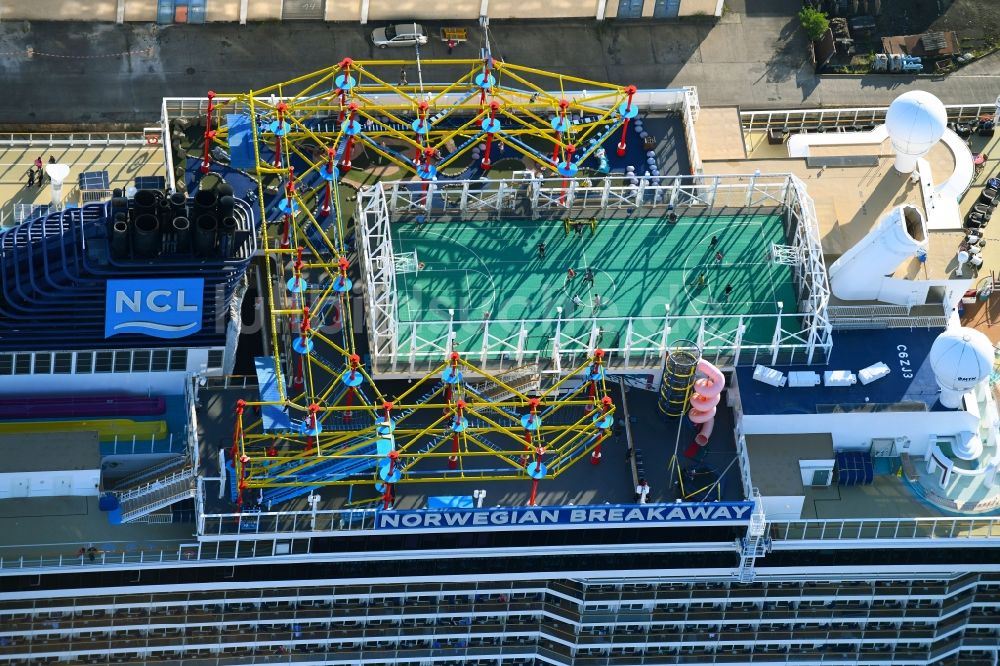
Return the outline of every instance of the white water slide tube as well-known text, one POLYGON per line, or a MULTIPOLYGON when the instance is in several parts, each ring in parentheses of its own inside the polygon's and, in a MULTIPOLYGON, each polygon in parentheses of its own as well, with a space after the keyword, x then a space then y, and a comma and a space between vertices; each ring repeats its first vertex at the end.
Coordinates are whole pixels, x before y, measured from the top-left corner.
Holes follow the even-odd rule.
POLYGON ((844 132, 797 134, 790 136, 787 143, 787 149, 790 157, 810 157, 810 146, 833 146, 879 144, 888 139, 888 133, 885 125, 880 125, 872 130, 860 132, 844 132))
POLYGON ((913 285, 911 280, 887 277, 894 272, 901 263, 927 251, 927 235, 925 219, 918 209, 909 205, 901 205, 888 212, 865 237, 829 267, 831 289, 834 296, 844 301, 874 300, 899 305, 909 305, 913 285))

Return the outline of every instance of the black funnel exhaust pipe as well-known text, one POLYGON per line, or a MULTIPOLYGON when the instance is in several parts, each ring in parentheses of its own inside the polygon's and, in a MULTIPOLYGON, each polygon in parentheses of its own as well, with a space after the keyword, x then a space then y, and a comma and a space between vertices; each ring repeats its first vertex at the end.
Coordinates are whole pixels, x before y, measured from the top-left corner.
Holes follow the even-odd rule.
POLYGON ((233 216, 235 203, 233 197, 229 195, 219 197, 217 208, 219 218, 222 219, 233 216))
POLYGON ((143 215, 155 215, 157 212, 157 208, 159 196, 159 192, 152 190, 138 190, 134 197, 134 220, 143 215))
POLYGON ((218 194, 213 190, 198 190, 194 198, 195 208, 198 214, 214 213, 218 202, 218 194))
POLYGON ((235 233, 238 226, 234 217, 229 216, 223 218, 219 232, 220 240, 220 256, 225 259, 232 257, 235 251, 235 233))
POLYGON ((214 254, 216 238, 216 230, 217 224, 215 216, 211 214, 204 214, 197 218, 193 237, 195 254, 199 256, 206 257, 214 254))
POLYGON ((116 259, 124 259, 128 257, 129 253, 129 226, 124 214, 119 214, 119 217, 114 220, 112 227, 111 243, 110 245, 112 257, 116 259))
POLYGON ((177 253, 186 254, 191 252, 191 231, 189 219, 185 217, 175 217, 172 222, 172 228, 174 233, 177 253))
POLYGON ((161 248, 159 222, 155 215, 145 214, 136 217, 132 236, 133 248, 136 258, 153 258, 158 254, 161 248))
POLYGON ((187 217, 187 197, 182 193, 176 192, 170 195, 169 200, 172 216, 172 218, 183 217, 187 217))

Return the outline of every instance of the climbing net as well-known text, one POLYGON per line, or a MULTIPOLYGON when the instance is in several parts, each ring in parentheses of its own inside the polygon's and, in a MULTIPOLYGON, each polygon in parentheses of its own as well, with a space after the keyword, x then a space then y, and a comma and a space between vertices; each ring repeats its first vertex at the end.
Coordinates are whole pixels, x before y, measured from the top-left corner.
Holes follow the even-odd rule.
MULTIPOLYGON (((364 313, 354 311, 355 279, 352 205, 358 189, 381 179, 406 178, 425 191, 429 183, 450 178, 472 180, 488 176, 495 163, 510 158, 572 178, 590 157, 603 161, 601 145, 621 133, 618 149, 623 154, 629 122, 639 114, 636 87, 605 84, 492 60, 359 62, 346 58, 335 66, 254 92, 208 95, 202 174, 229 169, 255 181, 254 203, 260 216, 272 356, 257 363, 266 365, 260 399, 238 403, 230 462, 233 499, 242 506, 244 491, 260 488, 267 504, 282 502, 321 486, 372 483, 385 507, 391 507, 397 484, 441 481, 530 479, 532 504, 540 481, 559 475, 585 456, 597 463, 613 422, 614 407, 605 383, 604 354, 599 348, 545 391, 538 390, 538 368, 492 376, 452 351, 438 366, 391 400, 369 375, 353 332, 364 313), (465 73, 452 83, 424 83, 444 65, 465 67, 465 73), (420 72, 417 82, 406 83, 406 72, 420 72), (565 93, 567 83, 588 92, 565 93), (217 162, 220 148, 229 164, 217 162)), ((416 257, 396 270, 420 270, 416 257)))

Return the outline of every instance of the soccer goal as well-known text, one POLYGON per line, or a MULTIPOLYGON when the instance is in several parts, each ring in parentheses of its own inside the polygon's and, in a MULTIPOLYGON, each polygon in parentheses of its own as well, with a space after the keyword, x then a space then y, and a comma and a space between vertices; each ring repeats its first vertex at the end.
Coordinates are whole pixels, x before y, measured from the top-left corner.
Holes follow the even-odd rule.
POLYGON ((783 265, 795 265, 800 263, 800 253, 797 247, 772 243, 770 249, 769 258, 771 262, 783 265))
POLYGON ((416 273, 420 270, 416 252, 407 252, 405 253, 399 253, 394 255, 394 266, 396 274, 416 273))

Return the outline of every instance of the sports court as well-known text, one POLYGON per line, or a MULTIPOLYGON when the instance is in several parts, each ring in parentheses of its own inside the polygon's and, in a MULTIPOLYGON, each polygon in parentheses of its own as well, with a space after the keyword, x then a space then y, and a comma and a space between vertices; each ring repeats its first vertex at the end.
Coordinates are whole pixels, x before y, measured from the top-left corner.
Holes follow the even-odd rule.
MULTIPOLYGON (((666 217, 613 219, 582 218, 569 225, 558 219, 458 220, 393 224, 393 248, 397 264, 397 298, 401 349, 408 349, 410 331, 405 322, 421 321, 420 338, 444 340, 453 309, 457 343, 458 350, 478 352, 483 338, 483 321, 489 319, 489 335, 516 340, 523 320, 556 320, 560 306, 563 333, 587 335, 599 318, 600 347, 619 348, 630 316, 651 318, 633 323, 635 332, 650 336, 662 329, 667 304, 672 321, 671 339, 696 338, 701 316, 708 315, 707 330, 735 329, 739 315, 775 314, 780 300, 791 313, 797 301, 790 266, 771 261, 772 244, 787 244, 781 213, 775 209, 723 215, 708 213, 669 221, 666 217), (539 243, 545 243, 544 257, 539 250, 539 243), (588 284, 588 269, 594 280, 588 284)), ((745 320, 744 344, 769 344, 774 334, 774 317, 745 320)), ((549 349, 555 331, 552 322, 527 322, 526 349, 549 349)), ((798 317, 790 317, 785 330, 795 329, 798 317)))

